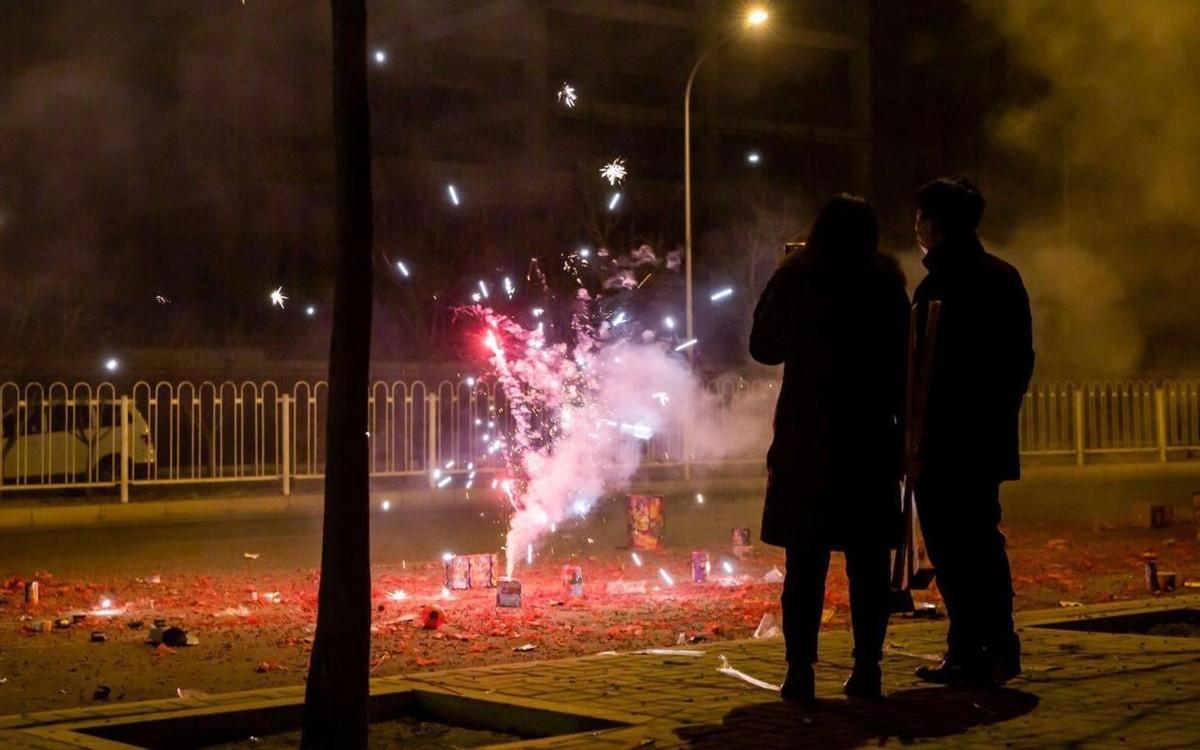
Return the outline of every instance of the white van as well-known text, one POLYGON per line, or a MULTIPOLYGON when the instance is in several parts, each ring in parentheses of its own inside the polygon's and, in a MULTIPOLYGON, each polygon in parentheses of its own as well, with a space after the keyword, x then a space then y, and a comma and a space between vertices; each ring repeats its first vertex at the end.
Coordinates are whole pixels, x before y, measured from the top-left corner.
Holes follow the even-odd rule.
MULTIPOLYGON (((112 482, 119 479, 121 403, 116 401, 47 401, 20 404, 0 416, 0 449, 3 457, 1 485, 23 485, 78 482, 112 482)), ((138 409, 130 403, 128 422, 130 432, 129 451, 129 477, 148 476, 155 459, 149 425, 138 409)))

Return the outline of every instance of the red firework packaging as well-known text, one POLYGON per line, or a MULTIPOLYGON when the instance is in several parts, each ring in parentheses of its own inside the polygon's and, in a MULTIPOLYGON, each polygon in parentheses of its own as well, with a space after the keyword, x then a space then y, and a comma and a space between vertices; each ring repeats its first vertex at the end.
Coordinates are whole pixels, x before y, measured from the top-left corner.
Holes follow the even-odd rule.
POLYGON ((656 550, 662 548, 662 533, 664 522, 662 497, 645 495, 629 495, 628 525, 631 548, 637 550, 656 550))

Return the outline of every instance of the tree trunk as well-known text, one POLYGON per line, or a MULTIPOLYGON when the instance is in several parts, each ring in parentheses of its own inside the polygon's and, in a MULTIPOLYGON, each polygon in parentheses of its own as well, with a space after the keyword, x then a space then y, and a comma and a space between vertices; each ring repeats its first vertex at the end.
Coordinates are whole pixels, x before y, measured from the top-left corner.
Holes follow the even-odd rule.
POLYGON ((331 0, 333 39, 333 75, 337 197, 338 261, 329 365, 329 404, 326 437, 327 454, 323 536, 317 624, 306 689, 301 748, 367 748, 369 688, 370 617, 369 505, 367 411, 372 309, 372 206, 368 100, 366 74, 366 0, 331 0))

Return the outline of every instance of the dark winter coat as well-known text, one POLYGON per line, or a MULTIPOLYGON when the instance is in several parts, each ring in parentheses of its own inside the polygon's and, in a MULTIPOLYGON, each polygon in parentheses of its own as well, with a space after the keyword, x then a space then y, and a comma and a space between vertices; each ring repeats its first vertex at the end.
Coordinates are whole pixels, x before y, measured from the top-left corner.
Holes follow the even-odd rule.
POLYGON ((1019 273, 1013 266, 986 252, 974 236, 954 241, 946 241, 931 249, 923 261, 929 272, 913 294, 918 313, 918 331, 923 333, 930 300, 941 300, 921 449, 923 475, 951 473, 1000 481, 1019 478, 1018 429, 1019 411, 1033 371, 1032 325, 1029 298, 1019 273))
POLYGON ((851 543, 896 543, 899 526, 899 478, 902 449, 900 419, 903 412, 909 306, 902 273, 893 258, 877 255, 861 262, 818 256, 806 249, 790 256, 772 276, 757 305, 750 340, 750 354, 761 363, 785 365, 774 421, 774 438, 767 457, 768 481, 760 539, 766 543, 781 546, 816 544, 842 550, 851 543))

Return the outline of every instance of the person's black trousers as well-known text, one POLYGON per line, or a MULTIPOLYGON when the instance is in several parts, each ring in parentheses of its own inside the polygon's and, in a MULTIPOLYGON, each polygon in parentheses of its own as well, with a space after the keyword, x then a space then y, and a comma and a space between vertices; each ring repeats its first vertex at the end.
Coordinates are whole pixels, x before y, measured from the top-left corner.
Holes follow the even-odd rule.
POLYGON ((949 619, 948 659, 967 663, 987 657, 1005 660, 1016 660, 1021 649, 1013 625, 1013 588, 1005 537, 999 528, 1001 517, 998 481, 974 477, 929 473, 922 476, 916 487, 916 508, 928 555, 935 569, 937 586, 945 605, 949 619))
MULTIPOLYGON (((797 546, 786 548, 786 571, 781 602, 787 664, 811 664, 817 661, 817 644, 825 597, 825 587, 831 551, 828 546, 797 546)), ((889 614, 890 570, 890 551, 885 544, 863 545, 850 546, 844 552, 849 583, 852 628, 854 639, 853 658, 862 661, 881 661, 889 614)))

